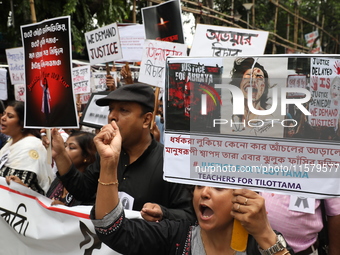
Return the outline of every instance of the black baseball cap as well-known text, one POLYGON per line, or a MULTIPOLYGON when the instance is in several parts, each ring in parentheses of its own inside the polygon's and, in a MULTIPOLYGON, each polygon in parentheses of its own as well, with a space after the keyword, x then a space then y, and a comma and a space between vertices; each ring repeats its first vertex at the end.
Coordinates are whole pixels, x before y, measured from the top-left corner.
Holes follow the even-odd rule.
POLYGON ((152 111, 154 110, 155 98, 154 92, 151 86, 146 84, 140 83, 133 83, 135 84, 130 84, 124 85, 111 92, 105 97, 96 100, 96 104, 99 106, 107 106, 109 105, 111 101, 121 101, 136 102, 141 104, 145 106, 152 111))

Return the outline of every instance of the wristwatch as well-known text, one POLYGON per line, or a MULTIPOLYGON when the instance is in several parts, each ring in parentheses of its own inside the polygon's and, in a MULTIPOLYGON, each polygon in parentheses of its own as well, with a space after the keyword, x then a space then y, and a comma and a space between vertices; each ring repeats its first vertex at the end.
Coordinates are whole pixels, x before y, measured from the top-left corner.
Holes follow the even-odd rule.
POLYGON ((259 252, 260 250, 261 255, 273 255, 280 251, 284 250, 285 249, 287 245, 285 240, 283 236, 279 234, 277 236, 277 241, 274 245, 269 248, 265 250, 264 250, 259 247, 259 252))

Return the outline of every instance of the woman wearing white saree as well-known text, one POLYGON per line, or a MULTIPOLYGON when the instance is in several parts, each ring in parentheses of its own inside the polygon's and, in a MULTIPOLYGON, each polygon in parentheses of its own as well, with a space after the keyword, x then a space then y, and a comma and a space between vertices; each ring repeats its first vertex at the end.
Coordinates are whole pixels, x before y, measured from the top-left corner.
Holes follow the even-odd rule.
POLYGON ((1 119, 1 132, 11 137, 9 140, 0 151, 0 176, 6 177, 7 183, 9 184, 11 180, 24 185, 42 194, 46 193, 51 183, 53 176, 51 165, 47 163, 47 152, 40 139, 33 134, 35 130, 24 128, 24 103, 19 101, 13 101, 8 104, 1 119))

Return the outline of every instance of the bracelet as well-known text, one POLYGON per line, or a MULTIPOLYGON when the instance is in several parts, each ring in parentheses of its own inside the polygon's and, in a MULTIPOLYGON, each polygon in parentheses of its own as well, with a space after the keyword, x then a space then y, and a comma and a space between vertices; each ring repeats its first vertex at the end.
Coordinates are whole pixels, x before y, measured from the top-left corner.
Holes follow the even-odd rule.
POLYGON ((114 182, 111 182, 107 183, 101 182, 98 178, 98 183, 104 186, 114 185, 118 185, 120 183, 118 181, 114 182))
POLYGON ((286 252, 281 255, 286 255, 290 253, 291 252, 287 251, 286 252))

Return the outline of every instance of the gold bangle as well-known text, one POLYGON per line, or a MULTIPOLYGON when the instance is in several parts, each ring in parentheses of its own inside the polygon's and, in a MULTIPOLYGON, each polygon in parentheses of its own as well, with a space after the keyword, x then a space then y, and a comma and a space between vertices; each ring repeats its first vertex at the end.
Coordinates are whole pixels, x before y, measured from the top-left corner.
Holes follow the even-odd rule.
POLYGON ((107 183, 101 182, 98 178, 98 183, 104 186, 114 185, 118 185, 120 183, 118 181, 114 182, 111 182, 107 183))
POLYGON ((287 251, 286 252, 281 255, 286 255, 290 253, 291 252, 287 251))

